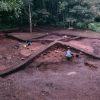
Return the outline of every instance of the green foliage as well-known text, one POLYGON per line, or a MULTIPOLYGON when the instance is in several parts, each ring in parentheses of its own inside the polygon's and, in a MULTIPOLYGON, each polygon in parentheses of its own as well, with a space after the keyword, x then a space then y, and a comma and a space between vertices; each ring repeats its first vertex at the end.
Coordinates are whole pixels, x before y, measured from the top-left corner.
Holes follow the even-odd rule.
POLYGON ((76 29, 77 28, 81 28, 85 29, 88 28, 88 23, 82 22, 78 22, 76 23, 75 24, 76 29))
POLYGON ((36 13, 42 13, 40 14, 46 15, 47 18, 49 14, 50 15, 49 11, 48 13, 46 9, 40 9, 36 11, 38 12, 36 13))
POLYGON ((96 31, 96 27, 94 23, 89 23, 88 26, 89 29, 93 31, 96 31))
POLYGON ((96 30, 96 32, 100 33, 100 29, 99 26, 96 30))
POLYGON ((88 21, 92 21, 95 16, 96 12, 95 14, 95 9, 93 9, 93 7, 88 4, 85 3, 87 2, 83 3, 85 2, 81 2, 80 5, 75 5, 72 9, 71 8, 69 12, 73 15, 75 16, 73 17, 79 20, 77 21, 83 21, 87 22, 88 21))
POLYGON ((57 22, 56 25, 59 26, 63 26, 63 22, 57 22))
POLYGON ((82 22, 78 22, 77 24, 76 22, 76 27, 78 28, 82 28, 83 27, 83 23, 82 22))
POLYGON ((50 26, 54 27, 56 25, 53 23, 51 23, 50 26))
POLYGON ((65 11, 65 7, 69 4, 65 1, 61 2, 62 1, 57 2, 59 3, 59 13, 61 13, 64 9, 65 11))
POLYGON ((83 24, 83 28, 87 29, 88 27, 88 23, 84 22, 83 24))
POLYGON ((11 11, 12 9, 12 8, 9 4, 9 3, 1 1, 0 2, 0 11, 11 11))
POLYGON ((88 28, 93 30, 99 32, 100 28, 99 29, 100 25, 99 23, 94 23, 94 19, 98 21, 96 22, 99 22, 100 10, 100 0, 0 0, 0 28, 4 27, 5 26, 7 28, 14 27, 18 26, 29 25, 29 4, 28 6, 29 2, 31 7, 32 23, 37 23, 37 25, 46 26, 44 25, 53 26, 69 26, 67 25, 75 26, 79 28, 88 28), (87 24, 90 23, 89 25, 87 24), (92 23, 94 24, 91 24, 92 23))
POLYGON ((100 23, 95 23, 97 27, 100 27, 100 23))
POLYGON ((100 33, 100 23, 89 23, 88 26, 89 29, 93 31, 98 32, 100 33))
POLYGON ((13 24, 13 22, 11 21, 11 18, 13 20, 13 18, 15 18, 15 20, 14 20, 16 22, 16 18, 18 18, 21 13, 20 11, 21 9, 20 9, 20 6, 21 6, 21 0, 2 0, 0 1, 0 22, 1 23, 0 26, 3 26, 1 28, 5 29, 5 28, 13 27, 13 26, 16 26, 14 25, 15 23, 13 24), (8 24, 8 22, 10 23, 8 24), (12 23, 11 22, 12 22, 12 23), (11 24, 11 25, 10 25, 11 24))
MULTIPOLYGON (((73 27, 73 23, 77 21, 78 20, 72 17, 69 18, 66 18, 66 22, 70 23, 73 27)), ((70 27, 70 26, 69 25, 69 27, 70 27)))
POLYGON ((9 12, 10 11, 11 13, 12 9, 15 13, 19 13, 17 12, 20 11, 20 5, 23 3, 19 0, 7 0, 3 1, 4 0, 0 1, 0 11, 5 11, 9 12))

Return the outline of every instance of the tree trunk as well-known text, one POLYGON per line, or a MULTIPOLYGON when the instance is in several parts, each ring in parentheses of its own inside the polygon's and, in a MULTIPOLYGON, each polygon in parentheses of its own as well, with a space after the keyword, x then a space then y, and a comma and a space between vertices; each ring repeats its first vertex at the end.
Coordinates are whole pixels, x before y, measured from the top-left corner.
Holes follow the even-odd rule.
POLYGON ((58 7, 57 5, 56 12, 56 25, 57 27, 58 16, 58 11, 59 13, 58 8, 58 7))
POLYGON ((69 29, 70 27, 70 21, 69 23, 69 29))
POLYGON ((5 32, 5 23, 3 26, 3 32, 5 32))
POLYGON ((31 14, 31 9, 30 4, 30 0, 29 1, 29 15, 30 27, 30 33, 32 33, 32 25, 31 14))
POLYGON ((65 30, 65 23, 64 12, 63 14, 63 24, 65 30))

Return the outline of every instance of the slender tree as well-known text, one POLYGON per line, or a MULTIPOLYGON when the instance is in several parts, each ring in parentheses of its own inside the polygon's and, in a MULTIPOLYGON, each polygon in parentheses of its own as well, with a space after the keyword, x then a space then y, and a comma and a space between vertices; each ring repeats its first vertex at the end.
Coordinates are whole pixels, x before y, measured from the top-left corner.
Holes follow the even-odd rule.
POLYGON ((32 33, 32 16, 31 5, 33 5, 32 0, 22 0, 23 4, 23 8, 22 9, 24 8, 24 12, 28 15, 29 19, 30 27, 30 33, 32 33), (28 10, 27 11, 27 9, 28 9, 28 10))
POLYGON ((29 15, 30 27, 30 33, 32 33, 32 20, 31 16, 32 18, 31 13, 31 9, 30 2, 32 1, 29 0, 29 5, 28 3, 29 7, 29 15))
POLYGON ((62 2, 59 1, 58 4, 59 2, 59 11, 60 15, 62 11, 63 16, 63 24, 65 30, 65 16, 66 18, 65 14, 66 16, 65 12, 67 11, 66 6, 68 6, 68 4, 65 0, 62 2))

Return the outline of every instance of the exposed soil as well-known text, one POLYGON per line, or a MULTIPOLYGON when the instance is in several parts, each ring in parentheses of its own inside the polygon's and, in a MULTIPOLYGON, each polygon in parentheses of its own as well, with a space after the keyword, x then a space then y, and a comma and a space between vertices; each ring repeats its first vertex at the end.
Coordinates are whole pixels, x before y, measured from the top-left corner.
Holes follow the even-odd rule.
POLYGON ((34 54, 39 50, 45 46, 46 46, 50 43, 42 42, 32 42, 31 45, 24 48, 24 47, 20 49, 20 54, 24 56, 25 57, 27 57, 31 55, 32 54, 34 54))
POLYGON ((18 41, 6 38, 7 37, 2 36, 2 38, 0 40, 0 70, 3 70, 8 68, 12 66, 18 64, 16 63, 20 63, 21 59, 23 56, 19 54, 19 48, 21 47, 21 43, 18 42, 18 41))
MULTIPOLYGON (((18 70, 18 71, 7 76, 3 76, 0 80, 0 100, 99 100, 100 98, 100 77, 99 72, 100 74, 100 67, 99 69, 100 64, 99 60, 98 60, 86 55, 80 51, 70 48, 74 55, 74 58, 69 60, 66 59, 65 55, 68 48, 64 46, 60 45, 54 45, 49 49, 44 52, 35 59, 31 64, 26 66, 25 68, 18 70), (75 57, 76 53, 79 53, 79 57, 75 57)), ((56 36, 58 35, 47 36, 41 39, 56 39, 60 38, 65 35, 72 35, 72 37, 68 36, 69 39, 75 36, 83 36, 84 33, 84 37, 89 37, 93 38, 93 34, 96 39, 82 38, 78 40, 77 39, 69 41, 66 41, 66 38, 64 42, 68 42, 79 47, 99 55, 100 48, 100 44, 99 35, 92 32, 87 32, 84 30, 61 30, 61 28, 41 28, 37 27, 35 28, 34 29, 34 33, 35 35, 31 34, 31 35, 26 31, 30 30, 27 28, 22 30, 27 33, 23 33, 15 33, 18 37, 23 36, 20 38, 25 39, 30 39, 45 35, 45 34, 50 33, 59 33, 60 35, 56 36), (26 35, 20 35, 18 34, 28 34, 26 35), (35 34, 38 33, 37 35, 35 34), (86 34, 88 33, 89 35, 86 34)), ((50 43, 42 42, 43 41, 37 42, 32 42, 32 45, 25 47, 24 48, 25 43, 5 37, 4 35, 0 35, 0 70, 4 70, 21 62, 25 59, 32 54, 34 54, 40 49, 48 45, 50 43)), ((12 33, 10 34, 13 34, 13 30, 12 33)))
POLYGON ((88 62, 83 63, 90 68, 92 69, 96 69, 99 68, 95 66, 95 65, 87 63, 88 62))
MULTIPOLYGON (((91 51, 95 52, 94 53, 100 56, 100 40, 98 39, 90 39, 86 38, 88 39, 85 38, 80 40, 79 41, 91 46, 92 47, 91 51), (94 50, 92 50, 92 49, 93 49, 94 50)), ((88 49, 88 46, 87 47, 88 49)))
POLYGON ((63 37, 61 36, 57 35, 59 36, 55 35, 47 35, 49 36, 45 36, 45 37, 41 39, 58 39, 63 37))
POLYGON ((4 70, 15 65, 20 63, 21 62, 25 59, 32 54, 36 53, 39 49, 47 45, 49 44, 44 42, 43 43, 41 42, 33 42, 30 46, 24 47, 25 43, 22 43, 15 40, 13 40, 4 36, 1 36, 0 43, 0 70, 4 70))
MULTIPOLYGON (((67 48, 67 47, 58 46, 54 46, 48 50, 35 59, 35 61, 25 68, 17 72, 6 77, 6 80, 10 80, 16 88, 18 87, 20 91, 23 91, 23 94, 27 95, 27 97, 33 98, 36 100, 66 100, 67 97, 67 100, 99 100, 100 96, 99 93, 100 89, 99 82, 99 70, 100 72, 99 65, 99 60, 96 60, 85 55, 84 54, 80 55, 79 56, 78 58, 74 56, 74 58, 70 60, 67 60, 65 56, 65 52, 67 48), (88 63, 88 66, 91 64, 92 66, 96 66, 95 70, 93 67, 86 67, 88 63), (88 62, 87 64, 86 62, 86 61, 88 62)), ((77 51, 71 49, 75 56, 75 54, 77 51)))
POLYGON ((77 46, 90 52, 94 52, 94 51, 93 47, 89 44, 84 42, 73 40, 68 42, 70 43, 77 46))
POLYGON ((74 45, 93 53, 95 53, 95 54, 100 55, 100 40, 99 39, 85 38, 84 37, 79 39, 78 38, 74 40, 71 40, 72 38, 70 38, 68 37, 68 38, 66 38, 65 40, 63 40, 64 42, 68 42, 74 45), (71 40, 71 41, 70 40, 71 40))

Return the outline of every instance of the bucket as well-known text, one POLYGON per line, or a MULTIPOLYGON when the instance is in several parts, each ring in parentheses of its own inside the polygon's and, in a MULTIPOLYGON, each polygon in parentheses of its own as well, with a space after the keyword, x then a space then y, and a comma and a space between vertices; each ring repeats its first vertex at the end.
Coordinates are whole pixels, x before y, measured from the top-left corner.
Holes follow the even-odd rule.
POLYGON ((26 45, 23 46, 26 47, 26 45))
POLYGON ((76 57, 79 57, 79 55, 80 54, 76 53, 76 57))

